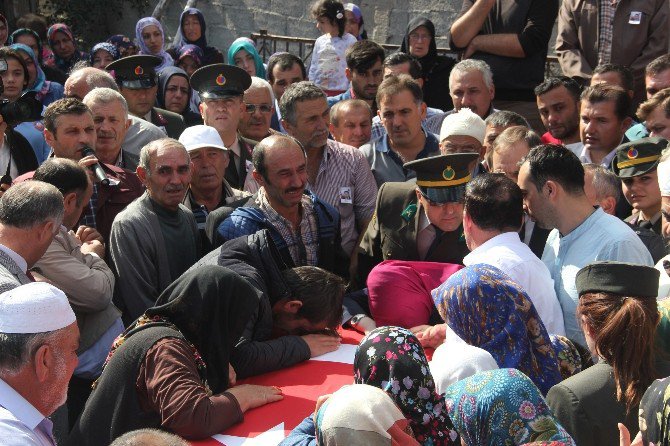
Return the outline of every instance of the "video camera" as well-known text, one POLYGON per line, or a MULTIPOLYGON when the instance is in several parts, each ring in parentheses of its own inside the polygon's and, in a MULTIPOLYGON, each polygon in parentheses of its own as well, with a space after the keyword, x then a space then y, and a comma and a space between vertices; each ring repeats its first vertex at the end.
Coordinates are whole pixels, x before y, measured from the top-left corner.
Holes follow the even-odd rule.
MULTIPOLYGON (((21 123, 40 120, 43 107, 41 102, 36 99, 36 92, 30 91, 20 96, 16 101, 12 102, 6 99, 0 100, 0 114, 5 122, 12 128, 21 123)), ((8 67, 6 59, 0 59, 0 72, 6 71, 8 67)), ((0 96, 4 91, 4 84, 0 76, 0 96)))

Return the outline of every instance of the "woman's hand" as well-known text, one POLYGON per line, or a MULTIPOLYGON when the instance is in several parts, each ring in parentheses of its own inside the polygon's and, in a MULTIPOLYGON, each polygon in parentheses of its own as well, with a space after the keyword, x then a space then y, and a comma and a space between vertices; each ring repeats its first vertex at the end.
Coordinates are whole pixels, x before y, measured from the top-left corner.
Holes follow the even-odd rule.
POLYGON ((275 386, 265 386, 249 384, 243 384, 227 389, 227 392, 231 393, 237 400, 243 413, 250 409, 262 406, 266 404, 278 401, 283 399, 282 390, 275 386))

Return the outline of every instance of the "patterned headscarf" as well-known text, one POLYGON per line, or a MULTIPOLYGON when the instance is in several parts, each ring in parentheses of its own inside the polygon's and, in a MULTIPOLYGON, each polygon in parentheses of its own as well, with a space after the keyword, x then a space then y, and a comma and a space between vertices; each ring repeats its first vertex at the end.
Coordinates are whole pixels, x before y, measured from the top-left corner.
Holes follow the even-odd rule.
POLYGON ((159 57, 163 60, 161 64, 154 69, 158 72, 168 66, 174 65, 172 57, 165 51, 165 34, 161 23, 156 19, 152 17, 146 17, 139 20, 136 25, 136 40, 140 48, 140 54, 151 55, 159 57), (151 53, 144 41, 142 37, 142 32, 145 27, 153 25, 157 27, 161 34, 161 50, 156 54, 151 53))
POLYGON ((354 361, 354 378, 356 383, 366 384, 381 388, 393 399, 410 421, 416 438, 423 446, 452 445, 459 445, 458 436, 445 412, 444 399, 436 393, 433 380, 425 354, 418 339, 408 330, 398 327, 385 326, 375 329, 364 338, 357 348, 354 361))
POLYGON ((253 43, 249 38, 241 37, 234 41, 229 48, 227 55, 228 64, 235 65, 234 57, 239 50, 243 49, 253 56, 254 60, 255 60, 256 76, 266 80, 266 71, 262 60, 253 43))
MULTIPOLYGON (((53 64, 66 74, 77 61, 88 58, 88 56, 85 52, 78 50, 76 41, 70 28, 66 24, 58 23, 50 27, 47 32, 47 39, 50 45, 53 49, 53 39, 56 32, 61 32, 67 35, 72 41, 75 49, 73 55, 68 61, 61 58, 54 52, 53 55, 53 64)), ((47 65, 52 65, 50 61, 46 61, 47 65)))
POLYGON ((359 41, 362 40, 367 39, 367 34, 364 28, 364 22, 361 9, 356 4, 352 3, 345 3, 344 6, 345 11, 351 12, 354 16, 359 26, 359 35, 355 36, 359 41))
POLYGON ((136 44, 128 37, 124 35, 120 34, 116 34, 107 39, 107 42, 115 46, 120 56, 124 52, 120 50, 122 49, 126 50, 130 48, 136 48, 136 44))
POLYGON ((200 10, 196 8, 187 8, 181 14, 179 22, 180 23, 177 34, 177 38, 174 42, 173 46, 178 52, 185 44, 192 44, 197 46, 203 50, 207 47, 207 42, 205 34, 206 26, 204 16, 200 10), (190 15, 192 15, 196 17, 200 24, 201 31, 201 35, 199 39, 195 41, 189 41, 183 33, 183 26, 185 18, 190 15))
POLYGON ((469 266, 457 272, 432 292, 433 299, 441 316, 460 338, 468 343, 489 351, 501 368, 516 368, 527 374, 545 395, 553 385, 561 381, 561 375, 555 353, 546 330, 531 301, 521 287, 500 270, 490 265, 479 264, 469 266))
POLYGON ((556 354, 562 378, 564 380, 580 372, 594 363, 591 355, 588 351, 582 351, 570 340, 563 336, 551 334, 550 340, 556 354))
POLYGON ((204 55, 203 51, 200 47, 191 44, 187 44, 182 46, 179 52, 178 62, 180 62, 183 58, 188 56, 192 57, 198 66, 202 66, 202 62, 204 59, 204 55))
POLYGON ((558 441, 569 446, 575 446, 575 442, 555 418, 538 389, 526 375, 515 369, 500 369, 478 373, 447 388, 445 395, 448 412, 456 428, 467 446, 514 446, 537 441, 558 441))
POLYGON ((36 76, 35 81, 32 87, 28 86, 27 91, 34 91, 39 94, 35 97, 39 100, 49 91, 50 82, 46 80, 45 74, 39 64, 38 60, 33 51, 29 46, 19 43, 15 43, 9 46, 12 50, 22 51, 29 55, 36 69, 36 76))
POLYGON ((414 438, 407 419, 387 394, 377 387, 361 384, 344 387, 332 394, 322 405, 316 415, 315 431, 318 444, 322 446, 335 446, 339 445, 358 446, 420 446, 414 438))
POLYGON ((90 62, 92 66, 96 54, 98 50, 103 50, 107 52, 112 56, 113 60, 119 59, 119 52, 117 48, 114 44, 107 42, 100 42, 93 46, 90 52, 90 62))
POLYGON ((651 445, 658 446, 670 446, 670 377, 654 381, 644 394, 641 400, 639 408, 639 426, 642 433, 642 439, 645 446, 651 445))

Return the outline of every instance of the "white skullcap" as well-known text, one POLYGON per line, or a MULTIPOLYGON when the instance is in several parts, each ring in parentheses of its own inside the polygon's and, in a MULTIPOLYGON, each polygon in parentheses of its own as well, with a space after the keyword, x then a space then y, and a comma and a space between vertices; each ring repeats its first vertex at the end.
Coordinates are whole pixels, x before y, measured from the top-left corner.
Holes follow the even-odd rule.
POLYGON ((226 151, 229 150, 225 146, 217 130, 211 126, 203 125, 194 125, 196 126, 187 127, 182 133, 179 138, 179 142, 181 142, 189 153, 196 150, 209 147, 216 148, 226 151))
POLYGON ((76 318, 65 294, 61 290, 50 284, 43 282, 31 282, 0 294, 0 333, 9 333, 26 334, 50 332, 64 328, 75 322, 76 318))
POLYGON ((475 138, 483 145, 486 128, 486 124, 480 116, 473 112, 468 108, 462 108, 457 112, 447 115, 442 124, 439 137, 440 143, 446 138, 450 136, 469 136, 475 138))
POLYGON ((658 181, 661 193, 661 196, 670 196, 670 158, 661 162, 657 166, 657 171, 658 181))

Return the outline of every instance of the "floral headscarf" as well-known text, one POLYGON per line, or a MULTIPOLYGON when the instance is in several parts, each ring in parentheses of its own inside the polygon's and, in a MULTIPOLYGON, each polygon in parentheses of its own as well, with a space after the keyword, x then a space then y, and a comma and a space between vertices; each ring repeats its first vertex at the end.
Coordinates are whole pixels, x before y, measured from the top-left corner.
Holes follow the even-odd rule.
POLYGON ((174 61, 170 55, 165 50, 165 34, 161 23, 156 19, 152 17, 146 17, 139 20, 136 25, 136 40, 140 48, 140 54, 151 55, 159 57, 162 59, 162 63, 154 69, 158 72, 168 66, 172 66, 174 61), (144 28, 151 25, 156 26, 159 30, 161 34, 162 43, 160 52, 156 54, 152 54, 144 42, 142 36, 142 32, 144 28))
POLYGON ((185 44, 187 45, 183 45, 179 51, 179 55, 178 62, 179 62, 185 57, 192 57, 198 66, 202 66, 202 62, 204 59, 204 54, 201 48, 195 45, 189 44, 185 44))
POLYGON ((423 445, 459 445, 458 436, 445 412, 444 399, 436 393, 433 380, 425 354, 418 339, 408 330, 398 327, 385 326, 375 329, 364 338, 357 348, 354 361, 354 377, 356 383, 372 385, 380 388, 390 395, 410 421, 416 439, 423 445))
POLYGON ((112 44, 116 48, 119 55, 125 57, 125 51, 131 48, 137 48, 135 43, 128 37, 124 35, 120 34, 116 34, 107 39, 107 42, 112 44))
POLYGON ((445 395, 447 410, 456 428, 467 446, 514 446, 537 441, 557 441, 569 446, 575 446, 575 442, 555 418, 538 389, 526 375, 515 369, 500 369, 478 373, 447 388, 445 395))
POLYGON ((88 56, 85 52, 78 50, 76 41, 71 30, 66 24, 60 23, 56 23, 49 28, 47 32, 47 38, 49 45, 53 47, 53 38, 56 32, 61 32, 67 35, 72 41, 75 49, 72 57, 69 60, 61 59, 54 51, 52 60, 45 61, 46 64, 51 66, 54 65, 66 74, 77 61, 88 58, 88 56))
POLYGON ((252 41, 247 38, 242 37, 235 40, 230 46, 227 54, 228 64, 235 65, 234 57, 239 50, 243 49, 253 56, 255 62, 256 76, 266 80, 266 71, 263 62, 252 41))
POLYGON ((460 338, 468 343, 489 351, 501 368, 516 368, 528 375, 545 395, 553 385, 561 381, 561 376, 556 356, 547 332, 530 299, 520 286, 500 270, 490 265, 476 264, 460 270, 432 292, 433 299, 441 316, 460 338))
POLYGON ((642 439, 645 446, 651 445, 656 446, 670 446, 670 377, 654 381, 644 394, 641 400, 639 408, 639 426, 642 433, 642 439))
MULTIPOLYGON (((582 356, 579 350, 572 341, 563 336, 551 334, 550 336, 550 340, 556 354, 562 378, 564 380, 582 371, 584 367, 582 356)), ((591 361, 590 354, 588 360, 591 361)))
POLYGON ((109 53, 112 57, 114 61, 119 59, 119 51, 115 45, 111 43, 107 42, 100 42, 93 46, 90 52, 90 62, 92 66, 96 54, 99 50, 103 50, 109 53))
POLYGON ((197 46, 203 50, 207 47, 207 42, 205 34, 206 26, 204 16, 200 10, 196 8, 187 8, 181 14, 179 22, 180 23, 177 34, 177 37, 173 45, 176 50, 180 50, 185 44, 192 44, 197 46), (185 19, 188 15, 192 15, 196 17, 199 22, 201 30, 201 35, 199 39, 195 41, 189 41, 183 33, 183 24, 185 19))

